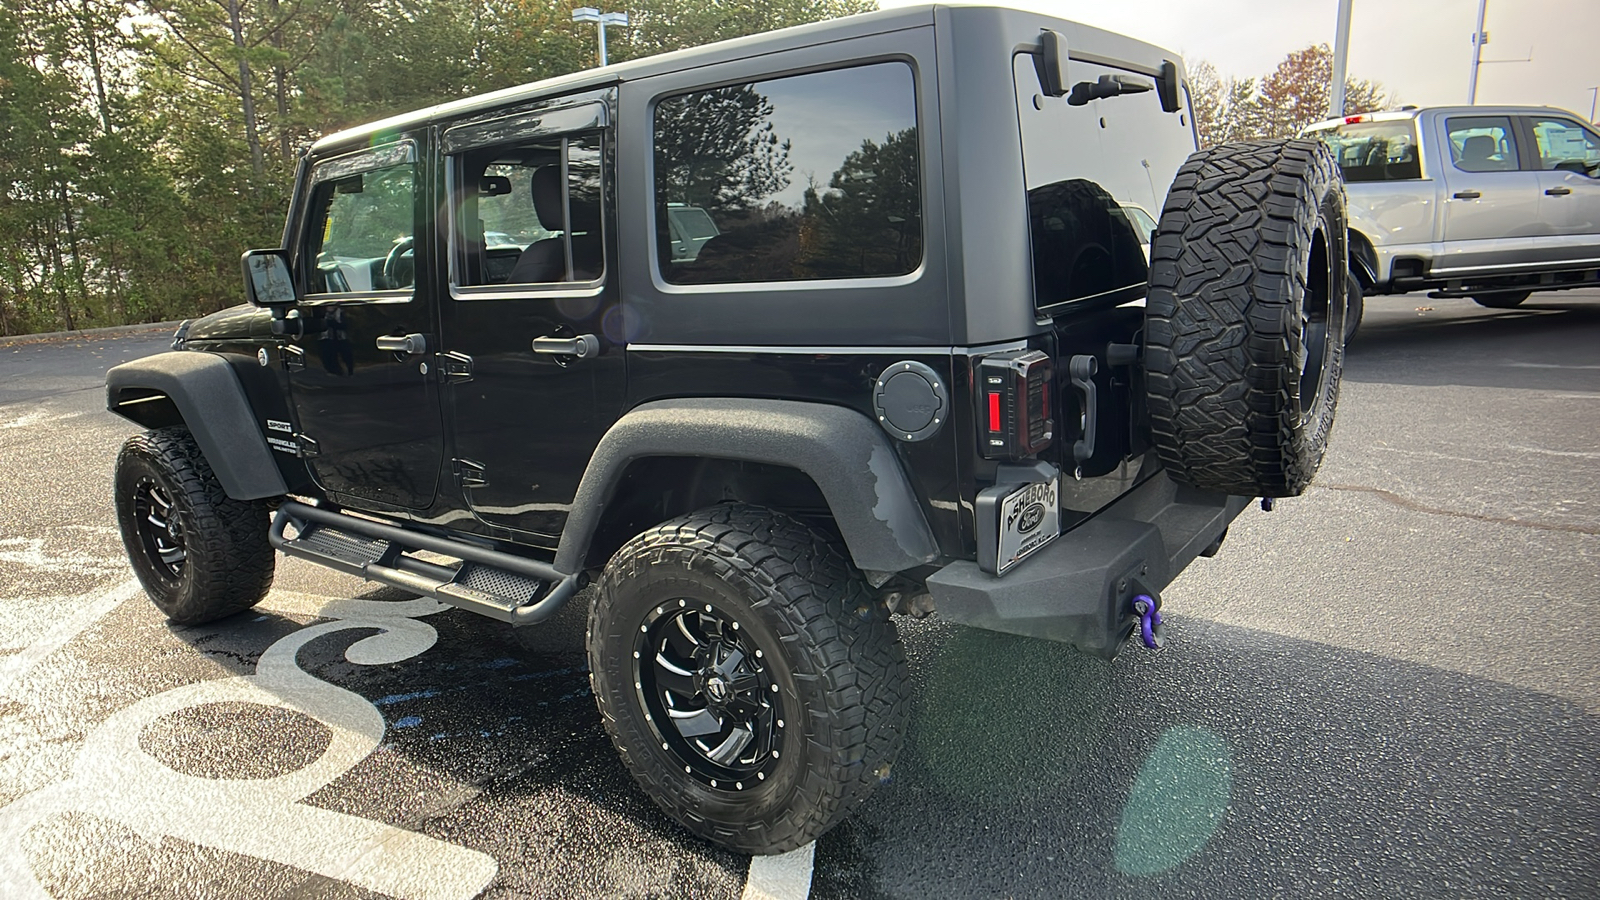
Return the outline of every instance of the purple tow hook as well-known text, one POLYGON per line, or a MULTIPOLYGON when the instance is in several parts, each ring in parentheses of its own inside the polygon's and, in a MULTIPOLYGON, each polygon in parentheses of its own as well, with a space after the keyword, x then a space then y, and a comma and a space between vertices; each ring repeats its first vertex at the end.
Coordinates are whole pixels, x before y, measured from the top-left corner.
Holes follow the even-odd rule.
POLYGON ((1160 649, 1164 644, 1164 635, 1163 620, 1158 608, 1158 603, 1150 595, 1140 594, 1133 599, 1133 610, 1140 618, 1140 633, 1143 644, 1150 650, 1160 649))

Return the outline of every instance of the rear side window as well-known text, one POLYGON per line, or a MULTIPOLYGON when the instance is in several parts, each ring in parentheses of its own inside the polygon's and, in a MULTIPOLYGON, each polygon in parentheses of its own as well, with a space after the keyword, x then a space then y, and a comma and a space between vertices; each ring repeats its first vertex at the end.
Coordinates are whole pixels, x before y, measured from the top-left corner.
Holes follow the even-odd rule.
POLYGON ((1350 123, 1316 131, 1312 135, 1325 143, 1332 149, 1347 182, 1367 182, 1421 179, 1421 169, 1414 120, 1409 118, 1396 121, 1374 121, 1350 123))
POLYGON ((1600 138, 1577 123, 1563 119, 1536 117, 1530 120, 1539 155, 1541 168, 1545 170, 1564 170, 1594 176, 1600 167, 1600 138))
POLYGON ((1447 120, 1448 139, 1452 162, 1458 169, 1469 172, 1513 171, 1519 169, 1518 152, 1510 118, 1502 116, 1477 116, 1473 117, 1452 117, 1447 120))
POLYGON ((913 74, 908 64, 892 62, 721 87, 661 99, 655 109, 655 206, 657 251, 663 278, 673 284, 772 282, 899 276, 913 272, 922 261, 922 210, 919 144, 913 74))

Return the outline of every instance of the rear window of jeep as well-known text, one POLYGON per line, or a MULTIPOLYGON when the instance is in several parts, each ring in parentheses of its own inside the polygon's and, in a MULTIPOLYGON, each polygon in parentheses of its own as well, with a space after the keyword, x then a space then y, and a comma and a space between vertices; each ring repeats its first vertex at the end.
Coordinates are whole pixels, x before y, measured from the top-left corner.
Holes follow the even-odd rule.
POLYGON ((656 247, 663 278, 674 285, 798 281, 900 276, 916 271, 923 257, 921 167, 913 73, 906 63, 890 62, 726 86, 673 96, 657 101, 654 118, 656 247))

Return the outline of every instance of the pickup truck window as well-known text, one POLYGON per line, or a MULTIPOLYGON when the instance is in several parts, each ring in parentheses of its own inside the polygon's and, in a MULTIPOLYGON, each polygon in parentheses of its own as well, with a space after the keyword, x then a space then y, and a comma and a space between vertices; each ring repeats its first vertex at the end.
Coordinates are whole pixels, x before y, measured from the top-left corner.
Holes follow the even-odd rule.
POLYGON ((1460 170, 1470 172, 1513 171, 1519 169, 1518 152, 1510 118, 1503 116, 1476 116, 1472 117, 1451 117, 1446 122, 1452 163, 1460 170))
POLYGON ((1565 119, 1532 117, 1531 124, 1538 150, 1541 168, 1545 170, 1563 169, 1593 176, 1600 170, 1600 138, 1577 123, 1565 119))
POLYGON ((1314 136, 1320 139, 1333 150, 1347 182, 1368 182, 1418 179, 1422 176, 1414 118, 1391 121, 1370 121, 1345 124, 1313 132, 1314 136))

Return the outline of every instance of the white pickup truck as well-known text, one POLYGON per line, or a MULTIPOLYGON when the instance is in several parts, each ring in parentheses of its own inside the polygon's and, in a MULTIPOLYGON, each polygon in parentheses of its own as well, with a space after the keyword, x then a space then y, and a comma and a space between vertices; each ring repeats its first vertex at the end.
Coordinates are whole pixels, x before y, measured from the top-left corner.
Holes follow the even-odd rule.
MULTIPOLYGON (((1576 114, 1547 107, 1466 106, 1417 108, 1342 117, 1308 126, 1306 136, 1319 138, 1334 149, 1348 186, 1352 280, 1367 295, 1429 290, 1432 297, 1468 297, 1489 308, 1517 306, 1533 293, 1600 284, 1600 136, 1576 114)), ((1351 330, 1360 315, 1359 299, 1352 290, 1351 330)))

